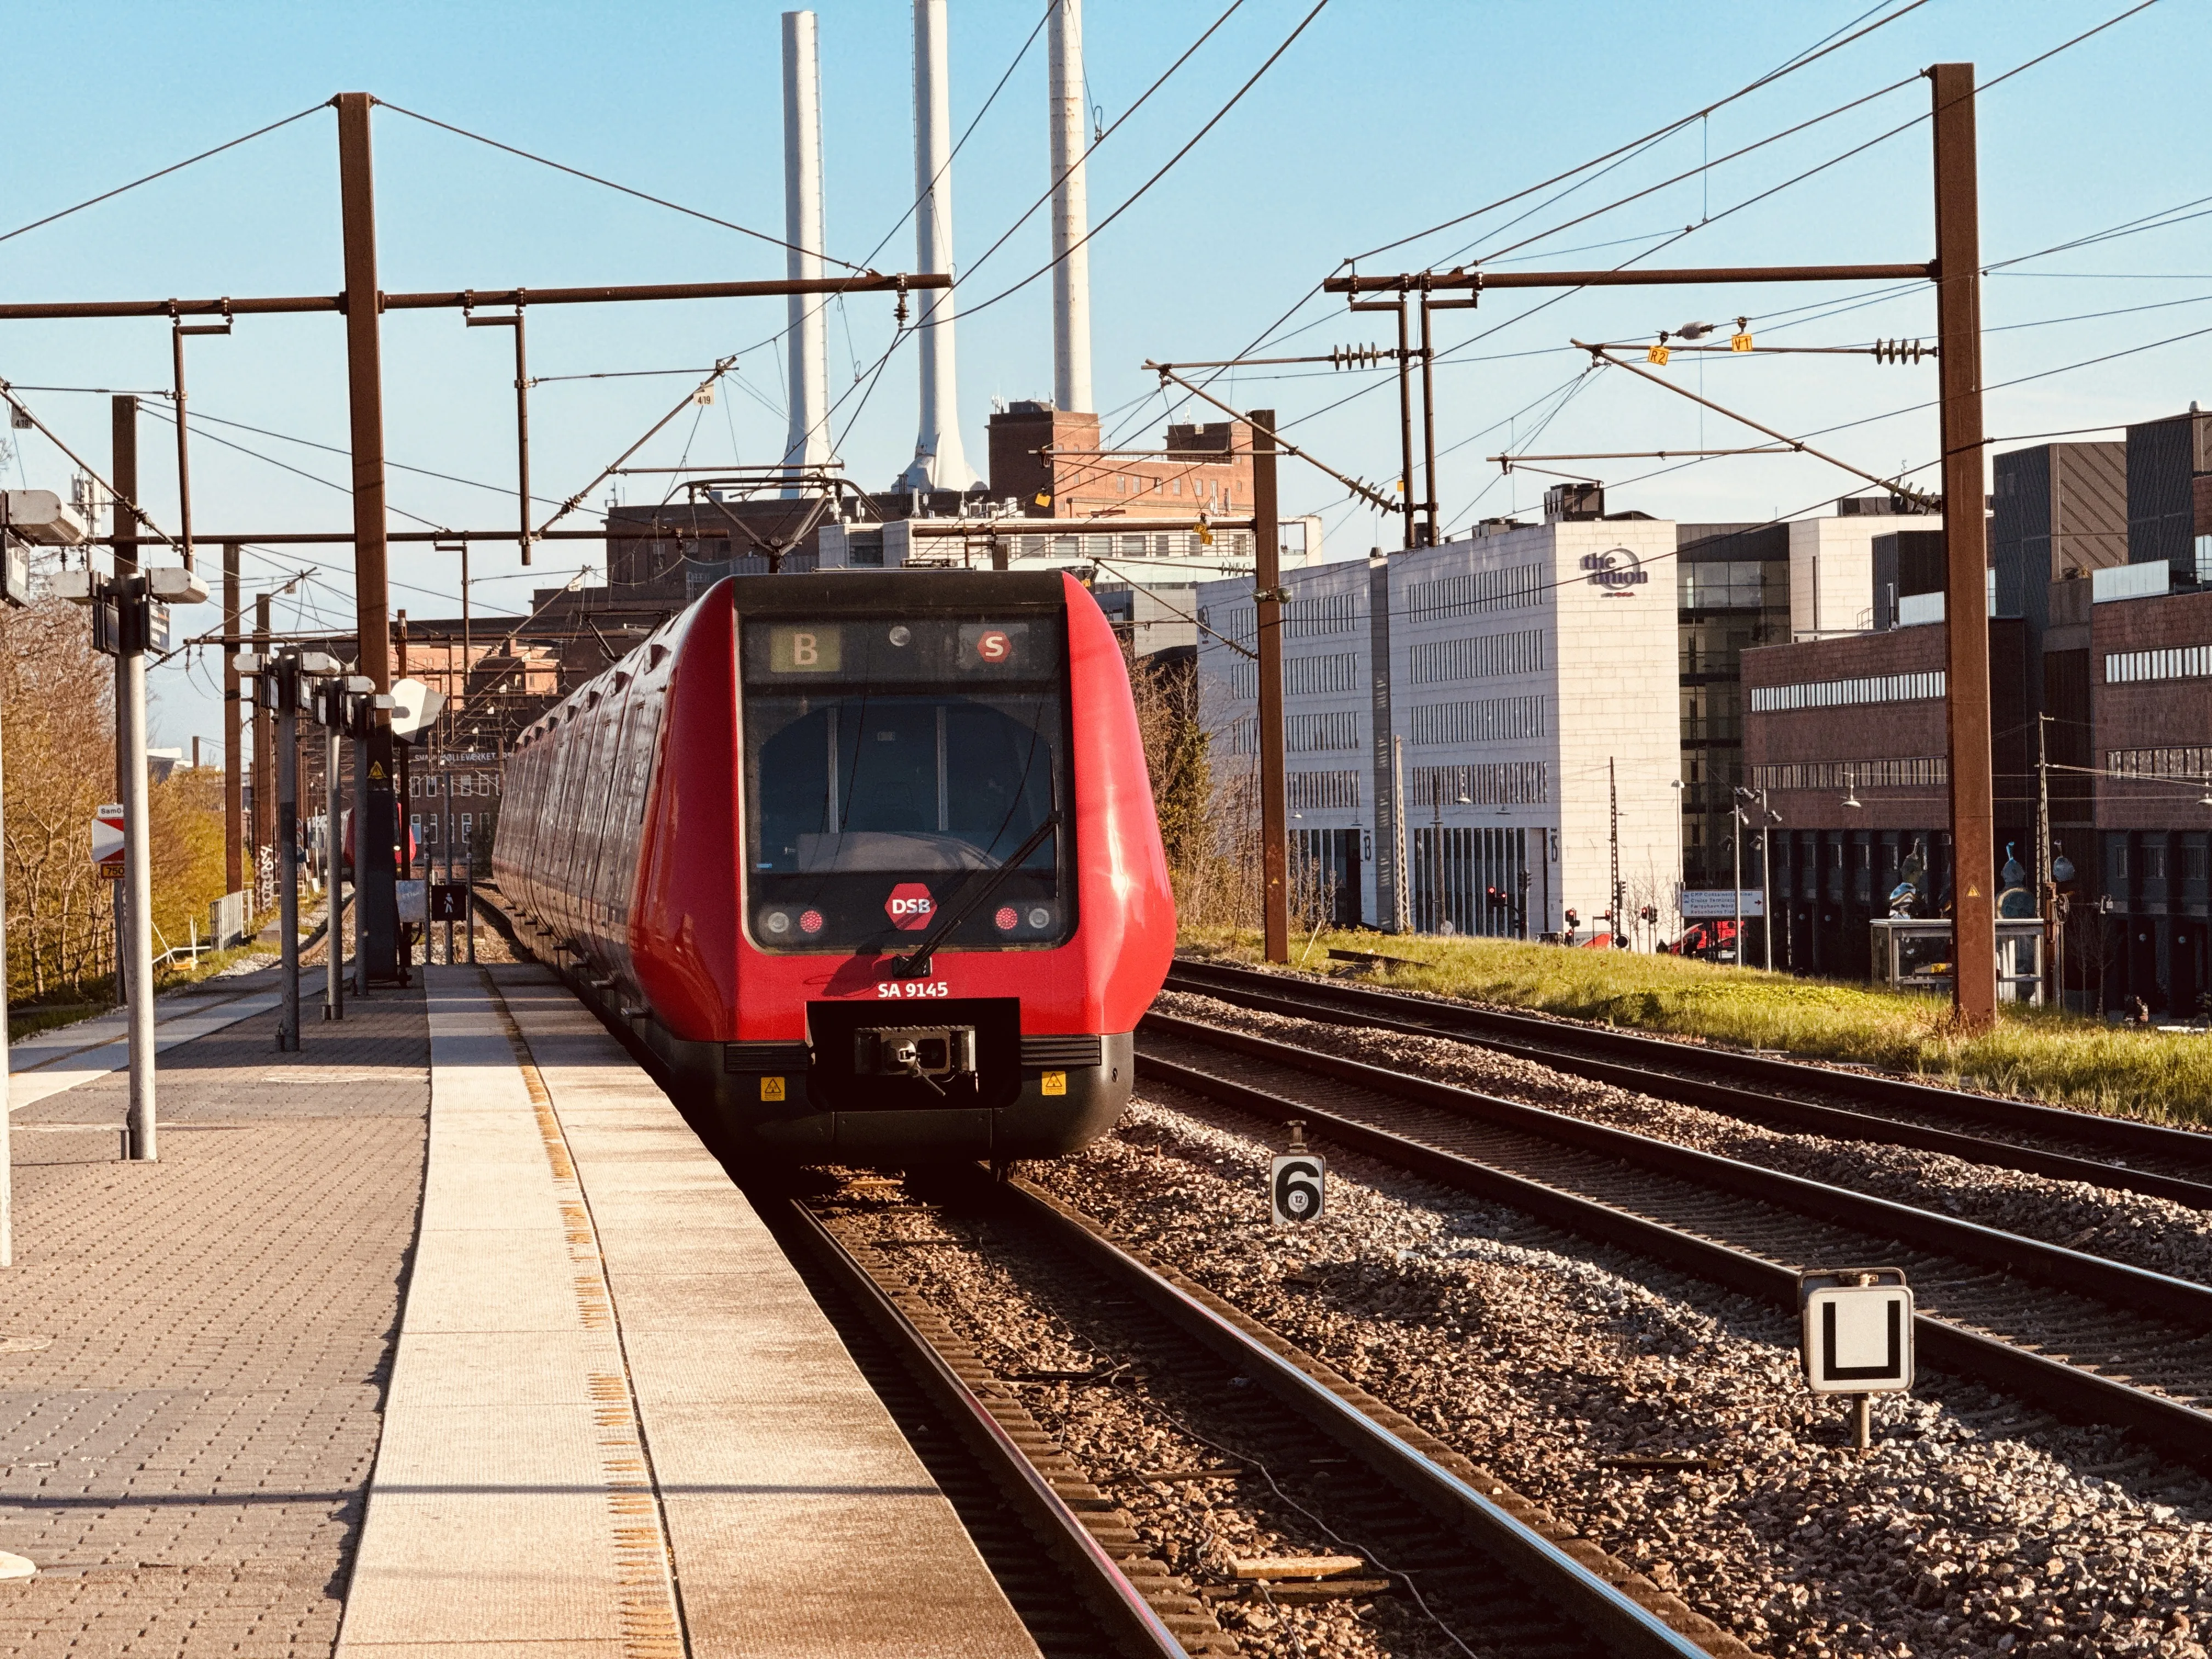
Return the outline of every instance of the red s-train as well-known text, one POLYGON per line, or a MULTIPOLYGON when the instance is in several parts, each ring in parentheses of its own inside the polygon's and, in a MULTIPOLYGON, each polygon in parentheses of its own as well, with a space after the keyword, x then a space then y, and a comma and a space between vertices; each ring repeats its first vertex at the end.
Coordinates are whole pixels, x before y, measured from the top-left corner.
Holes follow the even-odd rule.
POLYGON ((492 862, 503 900, 565 951, 574 983, 657 1054, 674 1087, 755 1141, 801 1160, 1050 1157, 1085 1143, 1120 1115, 1132 1089, 1133 1029, 1163 982, 1173 946, 1173 903, 1124 659, 1109 625, 1085 588, 1060 574, 921 571, 746 576, 722 583, 523 733, 508 763, 492 862))

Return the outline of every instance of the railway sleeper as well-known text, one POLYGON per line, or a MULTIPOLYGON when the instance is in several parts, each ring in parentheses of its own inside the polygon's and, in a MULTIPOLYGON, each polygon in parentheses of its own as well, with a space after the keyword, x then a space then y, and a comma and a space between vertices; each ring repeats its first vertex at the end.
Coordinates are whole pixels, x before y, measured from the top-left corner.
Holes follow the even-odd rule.
MULTIPOLYGON (((1288 1101, 1249 1085, 1151 1055, 1139 1055, 1139 1073, 1275 1121, 1297 1118, 1326 1139, 1442 1183, 1495 1200, 1570 1233, 1613 1246, 1792 1311, 1799 1305, 1796 1272, 1742 1249, 1386 1131, 1306 1102, 1288 1101)), ((2140 1433, 2160 1453, 2212 1474, 2212 1414, 1919 1310, 1915 1316, 1915 1344, 1931 1366, 1982 1380, 2072 1420, 2101 1424, 2140 1433)))
POLYGON ((1914 1079, 1752 1054, 1727 1047, 1477 1006, 1434 996, 1261 971, 1234 965, 1177 959, 1167 988, 1206 995, 1267 994, 1271 988, 1296 988, 1355 1017, 1385 1021, 1401 1017, 1452 1035, 1505 1033, 1540 1043, 1565 1033, 1575 1042, 1641 1066, 1692 1065, 1764 1086, 1825 1092, 1891 1108, 1985 1121, 2013 1128, 2075 1138, 2130 1155, 2167 1157, 2212 1176, 2212 1133, 1920 1082, 1914 1079))
MULTIPOLYGON (((1654 1064, 1696 1064, 1711 1052, 1686 1044, 1635 1039, 1670 1051, 1662 1057, 1647 1052, 1638 1062, 1600 1059, 1494 1033, 1452 1029, 1448 1024, 1352 1010, 1235 985, 1213 986, 1171 979, 1169 988, 1279 1016, 1398 1032, 1479 1047, 1632 1092, 1673 1100, 1750 1121, 1849 1140, 1915 1147, 1989 1165, 2162 1198, 2212 1211, 2212 1182, 2014 1144, 1690 1076, 1654 1064)), ((2021 1127, 2098 1142, 2104 1137, 2083 1133, 2071 1121, 2060 1128, 2051 1118, 2081 1119, 2085 1114, 2037 1106, 2046 1117, 2021 1127)), ((1796 1064, 1809 1076, 1774 1085, 1808 1091, 1820 1090, 1826 1069, 1796 1064)), ((1882 1102, 1896 1110, 1931 1110, 1924 1101, 1882 1102)), ((1587 1035, 1583 1027, 1565 1024, 1559 1030, 1570 1039, 1587 1035)), ((2198 1158, 2212 1158, 2212 1146, 2187 1149, 2198 1158)))
POLYGON ((1106 1265, 1124 1285, 1208 1347, 1255 1375, 1254 1379, 1397 1488, 1452 1525, 1479 1552, 1553 1601, 1572 1607, 1584 1627, 1601 1632, 1617 1652, 1644 1654, 1700 1650, 1718 1659, 1750 1659, 1751 1650, 1727 1631, 1573 1529, 1318 1359, 1173 1267, 1115 1238, 1097 1220, 1024 1180, 1007 1183, 1008 1197, 1092 1261, 1106 1265), (1610 1599, 1562 1585, 1557 1565, 1546 1556, 1562 1556, 1589 1580, 1618 1594, 1694 1649, 1655 1646, 1650 1627, 1619 1620, 1610 1599))
POLYGON ((1167 1035, 1534 1135, 1813 1217, 1918 1245, 2073 1294, 2087 1294, 2124 1308, 2153 1310, 2212 1331, 2212 1287, 1937 1213, 1553 1111, 1174 1016, 1152 1014, 1145 1026, 1167 1035))
POLYGON ((910 1289, 902 1273, 867 1244, 846 1244, 800 1200, 789 1205, 800 1232, 863 1310, 908 1355, 919 1381, 983 1458, 1030 1529, 1068 1569, 1101 1624, 1126 1653, 1160 1659, 1197 1654, 1236 1655, 1242 1648, 1197 1596, 1194 1587, 1145 1550, 1131 1516, 1101 1490, 1018 1401, 1002 1395, 985 1400, 960 1376, 961 1368, 988 1371, 981 1358, 910 1289))

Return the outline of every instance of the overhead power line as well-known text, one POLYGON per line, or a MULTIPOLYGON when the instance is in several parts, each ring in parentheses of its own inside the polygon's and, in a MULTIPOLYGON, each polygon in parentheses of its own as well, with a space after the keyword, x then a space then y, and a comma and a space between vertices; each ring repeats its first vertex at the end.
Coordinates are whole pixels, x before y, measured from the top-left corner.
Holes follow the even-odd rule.
MULTIPOLYGON (((1245 0, 1231 0, 1231 3, 1146 89, 1128 108, 1121 112, 1112 125, 1096 136, 1090 145, 1059 174, 1054 177, 1045 191, 1030 204, 963 274, 963 281, 973 277, 975 273, 1052 196, 1077 167, 1083 166, 1104 142, 1134 116, 1138 112, 1241 7, 1245 0)), ((1042 271, 1034 274, 1018 287, 1024 285, 1042 271)), ((1049 270, 1054 267, 1049 264, 1043 269, 1049 270)))
POLYGON ((789 251, 810 253, 859 274, 875 275, 872 270, 817 249, 802 249, 783 239, 611 180, 385 100, 376 100, 378 106, 542 166, 789 251))
POLYGON ((294 123, 331 106, 332 100, 325 100, 229 141, 8 232, 0 234, 1 243, 52 223, 294 123))
POLYGON ((1928 0, 1913 0, 1900 10, 1826 46, 1803 54, 1722 98, 1585 162, 1484 205, 1353 256, 1355 261, 1366 259, 1476 218, 1574 177, 1616 157, 1684 129, 1714 112, 1895 22, 1920 8, 1928 0))
MULTIPOLYGON (((1681 234, 1626 261, 1620 270, 1634 264, 1712 222, 1808 179, 1843 160, 1859 153, 1930 117, 1923 115, 1914 122, 1892 131, 1818 165, 1726 210, 1696 225, 1686 227, 1681 234)), ((2038 54, 1978 87, 1977 91, 1985 91, 2012 79, 2027 70, 2045 63, 2072 47, 2078 46, 2156 3, 2158 0, 2139 0, 2139 3, 2131 6, 2101 22, 2038 54)), ((1470 347, 1507 328, 1526 321, 1543 311, 1583 290, 1571 289, 1562 290, 1528 309, 1478 332, 1455 345, 1437 353, 1437 362, 1451 360, 1470 347)), ((1278 423, 1280 428, 1286 429, 1318 418, 1369 394, 1390 382, 1376 380, 1350 391, 1346 395, 1306 415, 1278 423)), ((1913 406, 1914 410, 1934 407, 1931 402, 1913 406)), ((1839 426, 1824 429, 1830 431, 1844 429, 1839 426)), ((1847 426, 1864 423, 1854 422, 1843 423, 1847 426)), ((2136 350, 2154 349, 2151 347, 2133 348, 2136 350)), ((1883 415, 1869 419, 1890 418, 1883 415)), ((1995 386, 1984 386, 1984 391, 1994 390, 1995 386)), ((1893 413, 1905 413, 1911 410, 1899 410, 1893 413)), ((2177 338, 2186 338, 2191 336, 2181 336, 2177 338)))

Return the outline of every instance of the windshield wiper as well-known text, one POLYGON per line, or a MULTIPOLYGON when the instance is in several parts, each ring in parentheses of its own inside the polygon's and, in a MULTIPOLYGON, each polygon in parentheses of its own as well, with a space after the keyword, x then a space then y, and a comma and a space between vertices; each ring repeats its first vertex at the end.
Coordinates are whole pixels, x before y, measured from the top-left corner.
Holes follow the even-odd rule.
POLYGON ((943 911, 922 939, 909 954, 891 959, 891 973, 895 978, 911 979, 928 975, 932 957, 946 936, 982 905, 1012 872, 1050 837, 1060 822, 1058 809, 1049 812, 1016 851, 989 872, 987 878, 956 904, 943 911))

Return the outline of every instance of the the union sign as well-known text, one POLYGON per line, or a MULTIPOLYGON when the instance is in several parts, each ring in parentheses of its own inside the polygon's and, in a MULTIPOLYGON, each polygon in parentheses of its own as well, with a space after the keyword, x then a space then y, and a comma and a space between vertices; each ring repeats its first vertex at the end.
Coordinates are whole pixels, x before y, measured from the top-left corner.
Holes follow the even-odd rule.
POLYGON ((1637 554, 1624 546, 1583 555, 1579 567, 1588 574, 1585 580, 1606 592, 1608 597, 1630 597, 1629 590, 1647 583, 1650 576, 1637 554))

